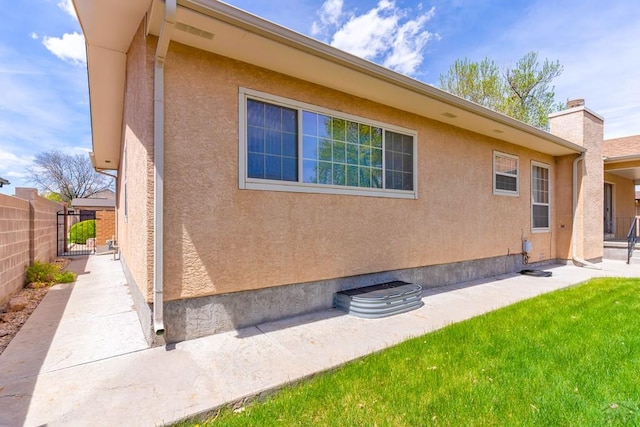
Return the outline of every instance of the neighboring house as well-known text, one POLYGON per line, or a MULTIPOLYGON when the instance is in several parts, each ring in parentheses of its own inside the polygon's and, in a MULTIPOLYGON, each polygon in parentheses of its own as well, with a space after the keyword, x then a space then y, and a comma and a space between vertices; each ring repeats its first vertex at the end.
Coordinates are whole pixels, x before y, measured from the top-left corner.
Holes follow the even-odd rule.
MULTIPOLYGON (((527 262, 534 266, 557 262, 589 263, 603 258, 604 165, 602 158, 603 119, 578 101, 550 118, 550 134, 216 1, 73 0, 87 41, 94 167, 118 170, 117 237, 123 267, 149 340, 153 330, 173 342, 329 307, 336 291, 397 279, 430 287, 517 271, 527 262)), ((634 205, 633 192, 627 200, 623 189, 634 188, 632 179, 606 171, 620 194, 620 211, 634 205)))
POLYGON ((640 135, 605 140, 603 144, 603 150, 605 174, 605 180, 604 189, 605 193, 604 206, 605 237, 615 238, 619 239, 627 235, 631 223, 640 212, 637 201, 638 197, 634 184, 640 184, 640 135), (636 201, 635 206, 631 206, 628 201, 632 196, 636 201))
POLYGON ((71 208, 81 214, 77 217, 70 217, 76 220, 83 220, 87 217, 96 220, 96 230, 95 243, 98 248, 109 246, 108 242, 116 240, 116 219, 115 210, 116 204, 115 193, 111 190, 104 190, 89 197, 83 198, 73 198, 71 202, 71 208))
POLYGON ((5 185, 9 185, 10 183, 9 181, 5 179, 0 177, 0 188, 4 186, 5 185))

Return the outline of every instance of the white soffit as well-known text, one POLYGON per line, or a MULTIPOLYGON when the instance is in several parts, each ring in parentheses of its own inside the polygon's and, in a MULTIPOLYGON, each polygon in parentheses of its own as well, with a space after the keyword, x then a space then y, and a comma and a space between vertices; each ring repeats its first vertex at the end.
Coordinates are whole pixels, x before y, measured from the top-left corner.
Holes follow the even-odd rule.
MULTIPOLYGON (((252 64, 438 121, 556 156, 584 152, 583 148, 560 138, 432 87, 289 30, 216 0, 178 0, 177 22, 193 28, 173 29, 172 40, 200 49, 252 64)), ((118 168, 122 131, 126 62, 126 53, 135 34, 148 11, 147 32, 158 36, 164 9, 164 2, 147 0, 73 0, 87 41, 93 141, 96 167, 110 169, 118 168)))
MULTIPOLYGON (((556 156, 571 154, 586 151, 582 147, 498 113, 457 97, 418 81, 344 52, 215 0, 179 0, 176 22, 191 27, 173 31, 172 39, 183 44, 255 65, 356 96, 491 137, 556 156)), ((162 17, 162 8, 154 8, 148 22, 148 32, 158 36, 162 17)))
POLYGON ((126 54, 133 38, 151 4, 151 0, 128 0, 124 1, 106 0, 73 0, 87 45, 87 65, 88 69, 94 161, 94 167, 101 169, 117 169, 119 164, 124 99, 126 64, 126 54))

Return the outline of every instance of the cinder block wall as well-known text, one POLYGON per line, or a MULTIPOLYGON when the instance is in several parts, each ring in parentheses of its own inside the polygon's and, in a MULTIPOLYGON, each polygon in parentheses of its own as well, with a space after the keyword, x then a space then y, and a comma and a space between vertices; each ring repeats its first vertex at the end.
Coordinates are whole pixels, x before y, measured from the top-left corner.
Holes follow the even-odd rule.
POLYGON ((36 195, 31 201, 32 213, 32 236, 33 242, 31 246, 33 255, 31 261, 37 260, 47 262, 53 260, 57 255, 57 212, 63 209, 62 205, 36 195))
POLYGON ((16 188, 16 197, 0 195, 0 305, 9 300, 14 293, 21 289, 25 281, 26 267, 36 260, 44 262, 48 262, 55 258, 57 254, 56 242, 57 238, 57 212, 62 209, 62 205, 39 196, 36 189, 16 188))
POLYGON ((106 241, 115 238, 115 211, 96 211, 96 246, 104 246, 107 244, 106 241))
POLYGON ((30 234, 30 222, 29 215, 30 205, 28 201, 5 195, 0 194, 0 305, 4 304, 16 292, 24 285, 25 277, 25 267, 29 264, 30 234))

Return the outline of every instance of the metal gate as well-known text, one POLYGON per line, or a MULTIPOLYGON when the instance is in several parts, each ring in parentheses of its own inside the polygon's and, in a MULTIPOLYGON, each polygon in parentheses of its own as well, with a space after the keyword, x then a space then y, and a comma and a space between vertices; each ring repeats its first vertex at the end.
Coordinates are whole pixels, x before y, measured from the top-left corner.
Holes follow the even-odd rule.
POLYGON ((96 218, 95 211, 75 210, 65 210, 57 212, 57 256, 66 256, 89 255, 95 253, 95 232, 96 228, 95 219, 96 218))

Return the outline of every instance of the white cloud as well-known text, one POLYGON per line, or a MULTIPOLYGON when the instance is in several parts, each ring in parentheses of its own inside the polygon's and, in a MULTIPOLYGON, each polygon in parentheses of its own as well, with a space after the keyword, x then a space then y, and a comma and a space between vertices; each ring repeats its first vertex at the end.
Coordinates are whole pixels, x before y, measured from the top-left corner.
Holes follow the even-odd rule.
POLYGON ((24 178, 28 178, 29 176, 29 174, 25 172, 22 172, 10 171, 6 173, 6 177, 24 178))
MULTIPOLYGON (((12 167, 21 166, 27 166, 31 164, 33 157, 31 156, 19 156, 10 152, 4 149, 0 153, 0 164, 5 165, 11 165, 12 167)), ((11 176, 19 176, 15 174, 11 176)))
POLYGON ((72 17, 77 21, 78 20, 75 9, 72 3, 72 0, 62 0, 57 3, 57 6, 72 17))
POLYGON ((440 38, 437 34, 429 32, 426 28, 426 24, 435 14, 434 7, 426 12, 421 12, 421 5, 415 10, 398 8, 393 0, 380 0, 375 7, 360 14, 343 11, 343 0, 326 0, 318 13, 320 20, 313 23, 312 32, 316 35, 327 35, 333 32, 332 36, 328 37, 332 46, 348 52, 360 57, 380 63, 387 67, 404 74, 414 74, 423 61, 423 49, 430 40, 440 38))
POLYGON ((410 75, 415 73, 416 69, 420 66, 423 60, 423 56, 422 52, 428 41, 434 39, 439 39, 439 35, 423 30, 425 23, 435 14, 435 8, 432 8, 425 14, 419 16, 415 20, 411 20, 399 27, 395 38, 393 41, 393 47, 390 53, 385 59, 383 65, 401 73, 410 75))
POLYGON ((343 15, 343 0, 326 0, 323 4, 318 13, 321 22, 313 22, 311 31, 313 35, 319 35, 329 26, 337 25, 343 15))
POLYGON ((62 38, 45 36, 43 39, 43 43, 47 49, 60 59, 78 65, 82 65, 86 64, 86 59, 85 40, 83 35, 76 32, 63 34, 62 38))
POLYGON ((399 18, 393 5, 387 1, 381 0, 378 6, 359 16, 354 16, 335 33, 331 41, 332 45, 338 48, 367 59, 373 59, 384 52, 389 47, 392 37, 397 30, 397 27, 399 18))
POLYGON ((10 152, 11 148, 2 146, 0 146, 0 177, 10 180, 11 186, 9 187, 3 187, 0 192, 6 194, 12 194, 15 187, 21 187, 30 186, 30 176, 27 172, 27 167, 33 162, 33 157, 28 155, 20 155, 10 152))

